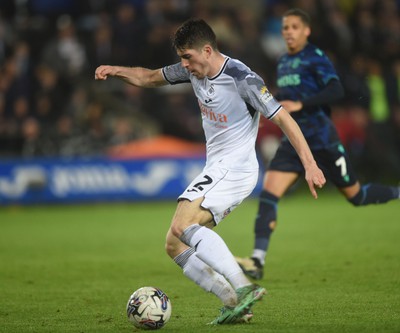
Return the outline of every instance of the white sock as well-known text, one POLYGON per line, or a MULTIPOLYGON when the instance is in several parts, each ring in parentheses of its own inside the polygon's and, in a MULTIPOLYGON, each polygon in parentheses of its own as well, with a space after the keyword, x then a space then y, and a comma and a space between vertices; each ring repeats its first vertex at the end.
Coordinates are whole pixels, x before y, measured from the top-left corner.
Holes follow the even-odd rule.
POLYGON ((224 305, 232 307, 237 304, 237 297, 235 292, 230 283, 220 274, 215 271, 196 256, 193 248, 190 248, 174 258, 174 261, 183 268, 183 274, 200 286, 205 291, 213 293, 221 300, 224 305))
POLYGON ((253 257, 259 259, 260 263, 264 266, 265 263, 266 251, 264 251, 259 249, 255 249, 254 248, 253 253, 251 257, 253 257))
POLYGON ((232 285, 234 289, 246 286, 251 284, 244 274, 234 258, 234 257, 221 237, 211 229, 197 225, 192 225, 184 230, 181 240, 182 242, 195 249, 197 257, 226 278, 232 285))

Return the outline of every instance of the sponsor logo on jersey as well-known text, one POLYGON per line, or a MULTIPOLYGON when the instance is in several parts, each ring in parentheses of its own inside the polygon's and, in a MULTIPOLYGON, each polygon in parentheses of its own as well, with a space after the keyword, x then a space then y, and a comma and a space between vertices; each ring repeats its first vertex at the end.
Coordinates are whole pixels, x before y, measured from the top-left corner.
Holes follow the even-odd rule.
POLYGON ((281 77, 277 80, 277 83, 278 87, 297 86, 301 84, 301 79, 299 74, 288 74, 290 75, 285 75, 281 77))
POLYGON ((272 95, 269 91, 266 86, 263 86, 260 91, 260 101, 265 104, 267 104, 273 97, 272 95))
POLYGON ((201 111, 202 117, 214 122, 221 123, 227 123, 228 121, 227 115, 220 113, 215 113, 212 109, 208 108, 205 106, 199 101, 199 106, 201 111))

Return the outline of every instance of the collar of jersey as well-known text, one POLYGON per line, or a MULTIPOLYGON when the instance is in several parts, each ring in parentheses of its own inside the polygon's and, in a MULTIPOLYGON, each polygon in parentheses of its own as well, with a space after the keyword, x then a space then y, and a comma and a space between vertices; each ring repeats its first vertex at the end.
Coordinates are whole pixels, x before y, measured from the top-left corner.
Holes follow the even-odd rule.
POLYGON ((230 60, 230 58, 224 55, 225 59, 225 60, 220 70, 215 76, 207 78, 210 80, 214 80, 219 77, 224 70, 228 61, 230 60))

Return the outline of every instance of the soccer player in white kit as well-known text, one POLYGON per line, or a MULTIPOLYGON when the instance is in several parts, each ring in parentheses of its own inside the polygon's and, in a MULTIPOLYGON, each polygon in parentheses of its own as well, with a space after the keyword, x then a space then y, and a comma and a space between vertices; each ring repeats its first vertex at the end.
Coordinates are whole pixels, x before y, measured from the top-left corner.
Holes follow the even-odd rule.
POLYGON ((251 308, 266 292, 264 288, 251 283, 244 274, 222 238, 212 229, 250 194, 256 185, 258 174, 258 162, 256 157, 255 146, 260 114, 270 119, 282 129, 296 150, 305 168, 305 177, 313 196, 318 197, 314 186, 321 187, 325 184, 324 175, 318 167, 304 138, 297 124, 268 91, 261 77, 249 69, 246 65, 219 52, 215 34, 209 25, 202 19, 190 19, 181 25, 174 34, 173 44, 182 62, 154 70, 138 67, 127 67, 103 65, 98 67, 95 72, 95 80, 105 80, 109 76, 116 77, 130 84, 141 87, 158 87, 163 85, 190 82, 199 103, 206 140, 207 160, 202 173, 197 176, 179 197, 177 207, 166 238, 166 252, 183 270, 184 274, 205 290, 214 293, 224 304, 220 314, 211 324, 230 324, 250 321, 252 314, 251 308))

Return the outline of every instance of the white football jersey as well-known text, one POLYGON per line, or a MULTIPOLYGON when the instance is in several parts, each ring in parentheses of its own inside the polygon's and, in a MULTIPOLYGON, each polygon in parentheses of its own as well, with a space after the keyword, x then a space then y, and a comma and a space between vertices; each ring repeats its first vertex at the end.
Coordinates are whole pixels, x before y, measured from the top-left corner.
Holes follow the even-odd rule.
POLYGON ((269 119, 273 118, 282 107, 268 90, 262 78, 241 62, 237 60, 226 57, 224 64, 218 74, 213 77, 197 78, 193 75, 179 63, 162 68, 162 72, 167 82, 174 84, 190 82, 197 97, 201 112, 203 128, 205 133, 207 158, 206 166, 209 167, 215 163, 230 170, 258 170, 258 162, 256 157, 255 146, 259 123, 260 113, 269 119))

